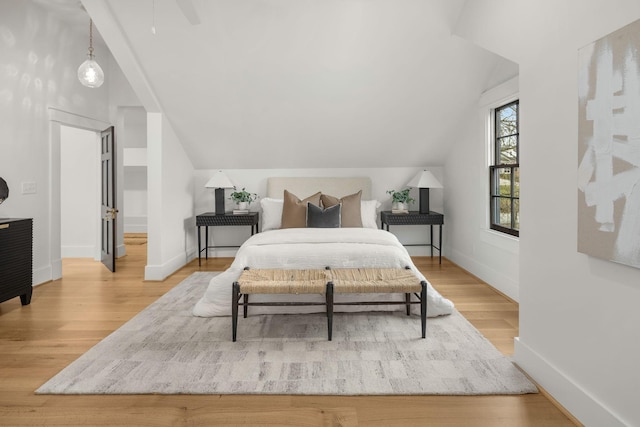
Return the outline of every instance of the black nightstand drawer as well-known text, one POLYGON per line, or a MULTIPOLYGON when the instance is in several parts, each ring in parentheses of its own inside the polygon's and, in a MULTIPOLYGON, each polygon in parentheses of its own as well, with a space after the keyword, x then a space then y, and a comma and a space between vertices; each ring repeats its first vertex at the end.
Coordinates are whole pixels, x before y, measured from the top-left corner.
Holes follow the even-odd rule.
POLYGON ((196 226, 228 226, 257 225, 259 220, 259 212, 251 212, 247 214, 231 214, 217 215, 212 212, 208 212, 196 216, 196 226))
POLYGON ((411 211, 407 213, 393 213, 390 211, 381 211, 381 220, 383 224, 392 225, 419 225, 438 224, 442 225, 444 222, 444 215, 433 211, 429 212, 429 214, 421 214, 417 211, 411 211))
POLYGON ((381 211, 380 214, 381 224, 381 228, 389 231, 389 225, 430 225, 430 239, 429 243, 423 244, 405 244, 405 246, 429 246, 431 249, 431 255, 433 258, 433 251, 434 249, 438 250, 439 257, 439 261, 441 264, 442 254, 442 229, 444 222, 444 215, 433 211, 423 214, 418 211, 410 211, 406 213, 394 213, 391 211, 381 211), (439 225, 439 235, 438 246, 434 246, 433 225, 439 225))

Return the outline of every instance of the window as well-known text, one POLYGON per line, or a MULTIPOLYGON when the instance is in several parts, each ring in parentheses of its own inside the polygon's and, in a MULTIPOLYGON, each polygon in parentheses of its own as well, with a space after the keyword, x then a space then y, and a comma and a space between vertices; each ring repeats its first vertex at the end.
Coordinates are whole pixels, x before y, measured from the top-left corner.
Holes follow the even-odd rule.
POLYGON ((493 163, 490 167, 490 228, 510 235, 519 236, 519 185, 519 101, 517 100, 494 109, 493 144, 493 163))

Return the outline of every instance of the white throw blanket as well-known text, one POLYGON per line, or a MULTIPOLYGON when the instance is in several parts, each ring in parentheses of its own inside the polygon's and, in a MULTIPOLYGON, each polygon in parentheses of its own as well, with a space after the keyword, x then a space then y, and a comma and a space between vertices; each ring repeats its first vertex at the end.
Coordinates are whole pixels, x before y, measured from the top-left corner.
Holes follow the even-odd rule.
MULTIPOLYGON (((230 268, 212 279, 204 295, 194 307, 193 314, 202 317, 225 316, 231 315, 232 283, 236 281, 245 267, 256 269, 265 268, 298 269, 349 268, 361 267, 390 268, 403 268, 408 265, 420 280, 426 280, 413 263, 407 251, 393 234, 383 230, 363 228, 339 228, 335 229, 315 228, 296 228, 268 231, 253 235, 240 247, 230 268)), ((429 283, 428 287, 427 310, 430 317, 451 314, 454 304, 440 295, 429 283)), ((270 307, 254 306, 249 308, 249 314, 278 313, 299 313, 320 312, 326 309, 322 306, 278 306, 270 307)), ((376 301, 404 300, 404 294, 338 294, 335 298, 336 302, 355 301, 376 301)), ((251 302, 286 301, 324 301, 324 295, 272 295, 251 295, 251 302)), ((337 305, 335 311, 405 310, 403 305, 337 305)), ((419 313, 419 305, 412 305, 414 311, 419 313)))

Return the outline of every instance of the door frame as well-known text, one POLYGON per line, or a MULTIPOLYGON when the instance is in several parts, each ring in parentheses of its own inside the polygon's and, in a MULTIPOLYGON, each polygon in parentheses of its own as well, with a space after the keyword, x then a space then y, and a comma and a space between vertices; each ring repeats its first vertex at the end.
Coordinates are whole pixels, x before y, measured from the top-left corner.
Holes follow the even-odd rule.
POLYGON ((49 107, 49 148, 50 152, 49 161, 49 216, 50 250, 49 256, 51 271, 51 280, 62 278, 61 235, 61 125, 75 127, 99 133, 113 125, 107 122, 54 108, 49 107))

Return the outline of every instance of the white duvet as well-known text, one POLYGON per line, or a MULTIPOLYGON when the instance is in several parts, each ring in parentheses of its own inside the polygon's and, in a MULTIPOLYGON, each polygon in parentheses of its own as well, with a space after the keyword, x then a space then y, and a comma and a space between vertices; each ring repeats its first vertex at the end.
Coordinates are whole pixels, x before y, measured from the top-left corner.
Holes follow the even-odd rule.
MULTIPOLYGON (((202 317, 225 316, 231 315, 232 283, 237 280, 244 268, 321 269, 327 266, 334 268, 375 267, 382 268, 403 268, 408 265, 420 280, 427 280, 414 265, 407 251, 393 234, 384 230, 364 228, 294 228, 268 231, 253 235, 240 247, 232 264, 227 270, 212 278, 205 293, 193 308, 193 315, 202 317)), ((452 302, 442 297, 429 283, 427 293, 428 297, 427 310, 430 317, 450 314, 453 308, 452 302)), ((249 306, 249 314, 280 313, 299 313, 320 312, 326 310, 322 305, 317 306, 249 306)), ((281 295, 257 295, 251 295, 250 302, 285 301, 324 301, 324 295, 319 294, 281 295)), ((403 300, 403 294, 336 294, 335 302, 358 301, 378 301, 403 300)), ((404 305, 336 305, 335 311, 405 310, 404 305)), ((419 314, 419 305, 415 303, 411 308, 419 314)))

